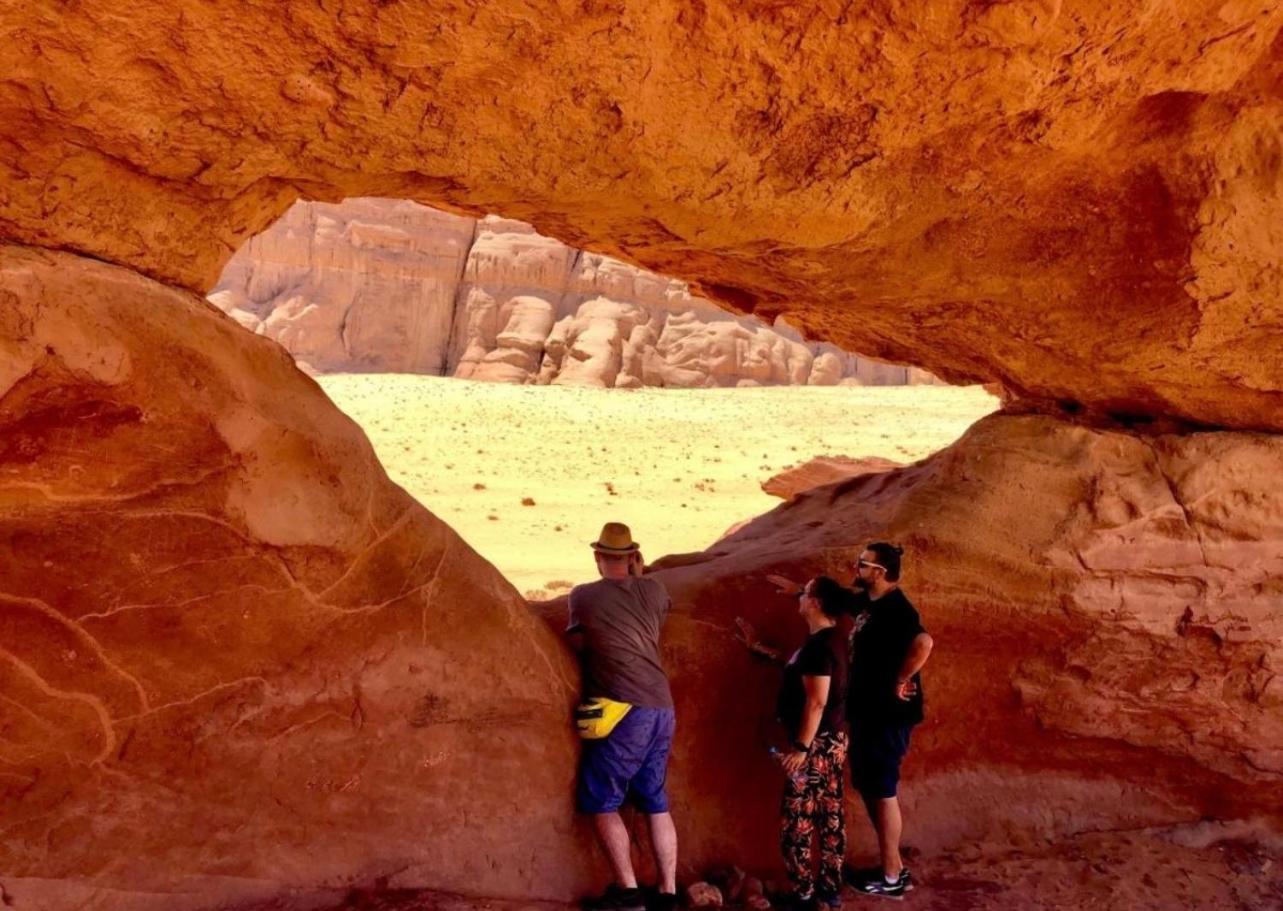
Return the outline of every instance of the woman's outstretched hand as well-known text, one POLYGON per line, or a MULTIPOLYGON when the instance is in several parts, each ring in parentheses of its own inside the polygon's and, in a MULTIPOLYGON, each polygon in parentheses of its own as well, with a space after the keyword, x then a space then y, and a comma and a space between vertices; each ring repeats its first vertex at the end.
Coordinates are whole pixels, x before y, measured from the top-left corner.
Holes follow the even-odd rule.
POLYGON ((772 574, 766 577, 769 582, 776 586, 780 593, 784 595, 795 595, 803 589, 802 585, 780 575, 772 574))

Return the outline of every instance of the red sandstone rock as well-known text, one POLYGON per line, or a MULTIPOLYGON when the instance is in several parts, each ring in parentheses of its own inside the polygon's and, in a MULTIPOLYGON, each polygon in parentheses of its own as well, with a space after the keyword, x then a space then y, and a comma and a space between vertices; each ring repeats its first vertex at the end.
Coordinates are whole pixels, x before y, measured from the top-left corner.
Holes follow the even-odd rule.
POLYGON ((247 334, 202 301, 124 270, 69 255, 8 247, 0 255, 0 791, 7 834, 0 847, 4 902, 20 909, 205 909, 252 897, 373 883, 378 877, 472 894, 571 899, 586 886, 594 854, 571 814, 576 747, 567 714, 577 690, 574 668, 556 636, 530 616, 517 593, 451 531, 387 479, 365 437, 275 345, 247 334))
MULTIPOLYGON (((1283 463, 1283 439, 1266 435, 1218 433, 1148 437, 1076 427, 1045 417, 996 415, 980 421, 957 444, 916 465, 802 493, 713 546, 707 554, 654 562, 677 607, 665 630, 666 654, 681 715, 671 777, 684 850, 695 856, 733 856, 751 872, 775 868, 779 774, 765 750, 778 675, 734 640, 735 618, 746 617, 768 642, 788 647, 802 640, 793 600, 776 595, 764 576, 777 571, 799 580, 821 572, 849 580, 851 562, 868 540, 896 540, 906 546, 906 587, 937 642, 925 679, 928 720, 916 733, 903 788, 911 844, 930 853, 975 842, 1027 844, 1082 831, 1184 822, 1210 817, 1283 818, 1283 492, 1271 482, 1283 463)), ((848 808, 855 851, 870 844, 857 802, 848 808)))
POLYGON ((879 457, 865 457, 854 459, 842 456, 821 456, 809 460, 803 464, 778 473, 762 483, 761 487, 765 493, 787 500, 802 492, 868 474, 882 473, 902 467, 902 463, 879 457))
POLYGON ((1210 426, 1283 430, 1283 348, 1278 343, 1283 97, 1283 6, 1274 3, 1133 5, 1084 0, 1049 3, 696 4, 493 4, 345 5, 342 15, 295 4, 237 9, 188 1, 149 5, 122 23, 117 3, 92 0, 71 4, 9 4, 0 15, 0 31, 11 38, 0 68, 0 239, 83 252, 203 293, 235 249, 299 199, 380 195, 523 219, 550 236, 696 282, 696 291, 769 320, 782 313, 803 330, 876 357, 922 365, 948 380, 994 380, 1035 405, 1101 417, 1167 416, 1210 426))

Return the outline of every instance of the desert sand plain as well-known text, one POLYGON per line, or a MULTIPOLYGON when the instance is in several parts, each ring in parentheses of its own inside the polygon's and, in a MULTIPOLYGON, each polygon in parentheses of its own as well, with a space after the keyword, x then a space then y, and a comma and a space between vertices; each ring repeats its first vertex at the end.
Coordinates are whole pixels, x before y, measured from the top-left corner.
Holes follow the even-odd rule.
POLYGON ((318 378, 328 395, 365 430, 392 479, 455 529, 529 598, 551 597, 596 576, 588 546, 607 519, 628 522, 647 559, 707 548, 734 524, 769 510, 781 501, 761 491, 761 483, 783 469, 820 455, 875 456, 913 463, 952 442, 972 423, 998 406, 996 399, 979 387, 770 387, 739 389, 608 389, 509 385, 403 374, 342 374, 318 378))

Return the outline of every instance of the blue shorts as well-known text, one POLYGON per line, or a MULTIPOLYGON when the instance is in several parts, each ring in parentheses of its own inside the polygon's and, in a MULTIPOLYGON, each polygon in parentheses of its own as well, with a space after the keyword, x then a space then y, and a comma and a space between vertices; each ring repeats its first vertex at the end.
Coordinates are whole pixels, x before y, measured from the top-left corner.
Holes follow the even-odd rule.
POLYGON ((667 764, 675 729, 675 712, 672 708, 662 709, 634 706, 620 721, 608 737, 598 740, 584 740, 577 792, 577 807, 581 813, 598 814, 616 812, 629 797, 642 812, 652 814, 667 812, 669 807, 666 791, 667 764))
POLYGON ((849 758, 852 784, 865 800, 894 798, 897 794, 901 763, 908 750, 912 727, 853 725, 850 734, 849 758))

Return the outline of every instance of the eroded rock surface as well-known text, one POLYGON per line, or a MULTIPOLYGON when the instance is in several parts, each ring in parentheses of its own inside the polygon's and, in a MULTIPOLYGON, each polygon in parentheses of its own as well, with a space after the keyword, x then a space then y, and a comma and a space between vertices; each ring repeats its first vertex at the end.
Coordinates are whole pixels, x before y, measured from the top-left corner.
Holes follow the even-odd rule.
POLYGON ((297 5, 247 7, 231 17, 222 7, 189 2, 149 5, 123 28, 116 3, 10 4, 0 15, 10 46, 0 66, 0 238, 86 253, 204 293, 239 245, 303 197, 387 196, 524 219, 548 235, 697 283, 697 292, 878 358, 921 365, 947 380, 998 380, 1031 404, 1101 417, 1170 417, 1207 426, 1283 430, 1283 345, 1279 345, 1283 231, 1283 7, 1271 0, 1213 4, 1184 0, 1161 7, 1082 0, 988 4, 886 0, 871 4, 679 3, 626 7, 615 3, 347 5, 341 15, 297 5))
MULTIPOLYGON (((764 576, 775 571, 799 580, 823 571, 848 582, 853 561, 868 540, 897 540, 906 546, 906 586, 938 644, 925 677, 928 721, 916 731, 904 788, 912 844, 931 852, 977 844, 1028 844, 1077 832, 1238 817, 1283 820, 1283 491, 1260 482, 1283 466, 1283 440, 1271 435, 1217 433, 1147 437, 1077 428, 1046 417, 996 415, 981 420, 957 444, 914 466, 861 476, 800 494, 699 554, 657 561, 678 608, 666 629, 668 662, 682 716, 674 758, 676 807, 687 849, 698 855, 732 854, 754 870, 774 863, 774 802, 744 795, 774 793, 778 774, 766 752, 779 671, 755 660, 734 640, 736 617, 748 619, 768 642, 791 648, 802 640, 795 600, 774 594, 764 576)), ((867 834, 856 802, 849 807, 852 831, 867 834)))
POLYGON ((203 301, 121 269, 68 255, 5 246, 0 255, 0 789, 5 811, 0 857, 5 905, 21 909, 206 909, 262 895, 373 883, 379 878, 470 894, 571 899, 585 886, 593 854, 573 820, 570 796, 577 747, 567 719, 578 681, 566 652, 495 570, 387 478, 362 433, 276 345, 246 334, 203 301))
POLYGON ((641 386, 695 387, 747 385, 898 385, 936 382, 926 371, 857 357, 826 343, 808 342, 782 320, 772 328, 751 317, 737 317, 690 293, 686 285, 599 254, 582 252, 536 233, 528 224, 492 216, 476 221, 404 201, 356 199, 339 204, 297 203, 280 221, 253 239, 231 260, 209 299, 248 328, 281 342, 306 368, 320 372, 343 371, 410 372, 504 382, 635 388, 641 386))

